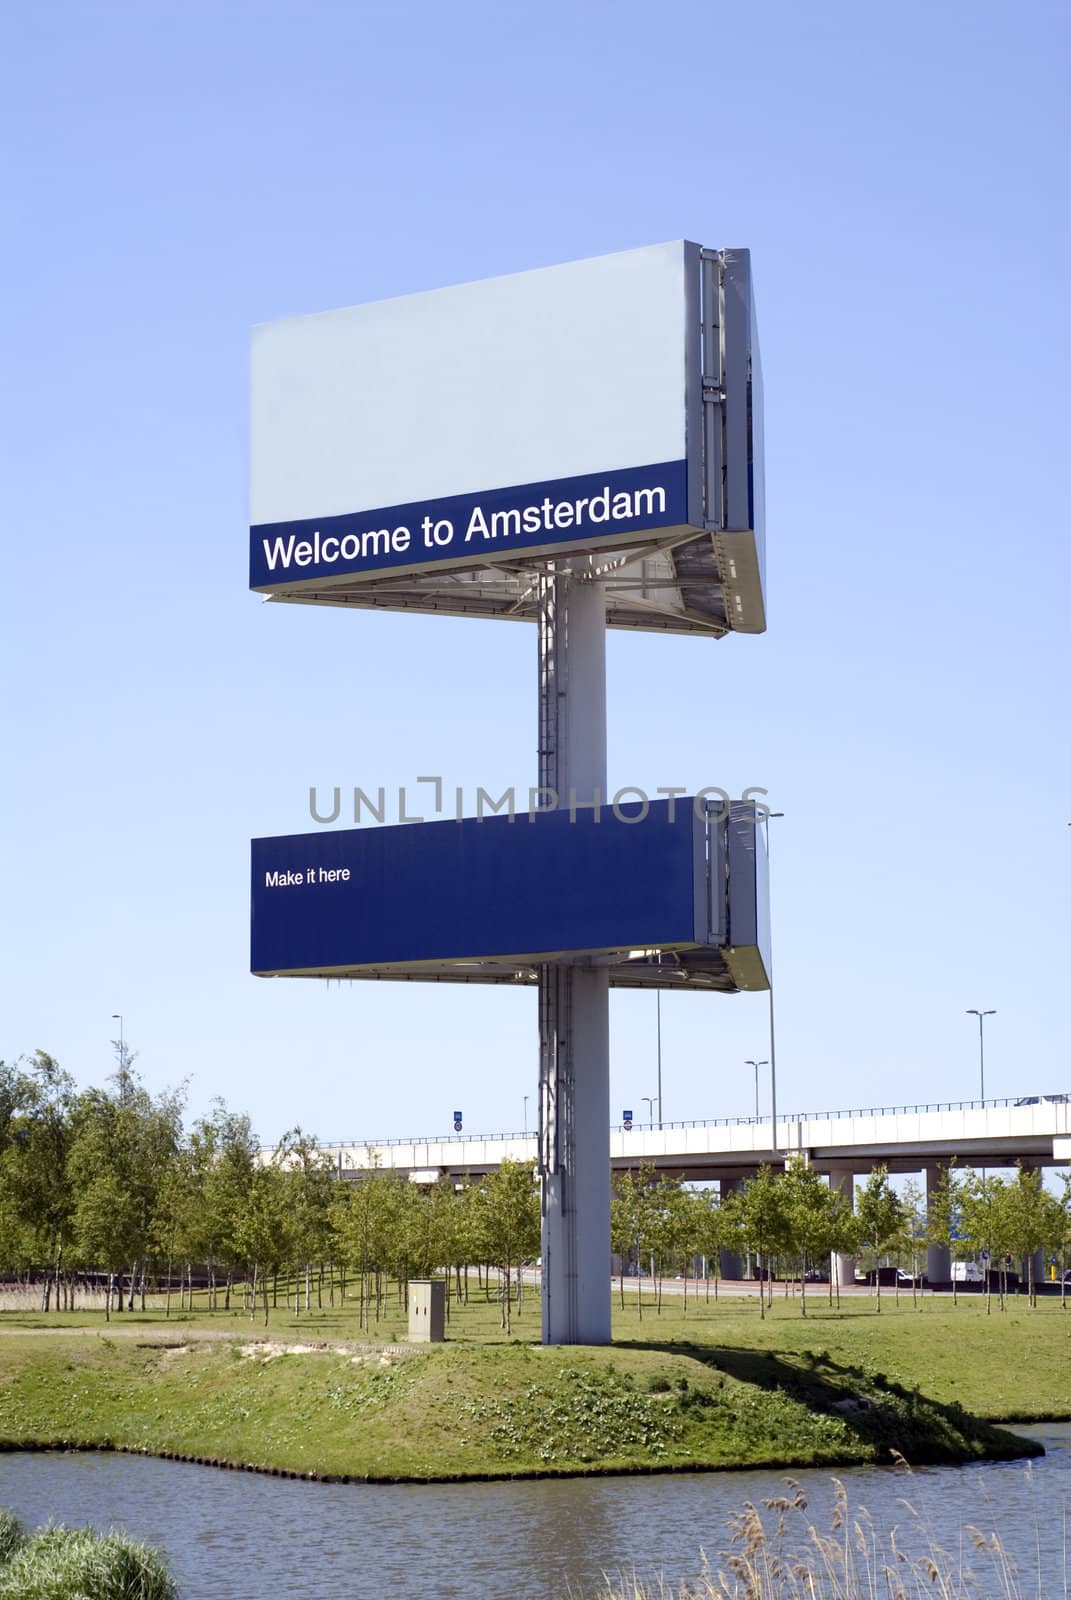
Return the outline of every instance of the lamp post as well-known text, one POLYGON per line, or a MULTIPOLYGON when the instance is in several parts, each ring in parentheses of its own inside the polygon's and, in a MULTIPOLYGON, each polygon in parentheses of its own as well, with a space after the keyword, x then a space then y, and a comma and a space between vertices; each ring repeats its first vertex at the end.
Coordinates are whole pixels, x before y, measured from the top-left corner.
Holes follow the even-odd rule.
POLYGON ((997 1013, 992 1009, 984 1010, 970 1008, 964 1013, 978 1017, 979 1040, 980 1099, 984 1107, 985 1095, 984 1058, 984 1018, 997 1013))
POLYGON ((752 1059, 748 1059, 745 1064, 753 1066, 754 1072, 755 1108, 755 1117, 756 1123, 759 1119, 760 1112, 759 1101, 759 1068, 770 1063, 766 1060, 757 1061, 752 1059))
POLYGON ((124 1035, 124 1020, 122 1014, 112 1014, 112 1020, 120 1020, 119 1041, 119 1086, 120 1100, 125 1102, 128 1097, 128 1077, 126 1067, 125 1042, 124 1035))
POLYGON ((653 1126, 654 1122, 653 1113, 653 1106, 656 1101, 656 1097, 641 1096, 641 1098, 648 1106, 649 1124, 653 1126))
MULTIPOLYGON (((771 1075, 771 1149, 776 1154, 778 1147, 777 1124, 776 1076, 775 1018, 774 1005, 774 989, 771 952, 771 971, 769 975, 769 1039, 771 1075)), ((765 818, 765 829, 767 856, 767 869, 769 874, 770 848, 769 824, 770 820, 783 818, 785 813, 768 811, 765 818)))
POLYGON ((527 1120, 527 1107, 529 1099, 529 1095, 523 1095, 523 1102, 524 1134, 526 1140, 527 1138, 528 1129, 527 1120))
POLYGON ((661 1130, 663 1120, 662 1097, 662 1041, 661 1018, 661 989, 656 991, 656 1047, 657 1069, 657 1101, 659 1109, 658 1118, 658 1125, 661 1130))

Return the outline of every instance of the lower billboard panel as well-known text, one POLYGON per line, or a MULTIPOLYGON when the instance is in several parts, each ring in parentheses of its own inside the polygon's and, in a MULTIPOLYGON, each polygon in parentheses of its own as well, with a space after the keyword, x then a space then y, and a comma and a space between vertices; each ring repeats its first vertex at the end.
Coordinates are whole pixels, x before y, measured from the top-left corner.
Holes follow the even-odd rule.
POLYGON ((564 960, 607 965, 614 985, 711 988, 723 991, 768 987, 769 955, 760 945, 766 910, 755 903, 766 884, 755 864, 763 852, 752 808, 734 806, 730 818, 712 816, 703 804, 684 799, 654 803, 642 815, 562 811, 256 839, 252 846, 252 971, 258 975, 466 982, 535 982, 540 962, 564 960))

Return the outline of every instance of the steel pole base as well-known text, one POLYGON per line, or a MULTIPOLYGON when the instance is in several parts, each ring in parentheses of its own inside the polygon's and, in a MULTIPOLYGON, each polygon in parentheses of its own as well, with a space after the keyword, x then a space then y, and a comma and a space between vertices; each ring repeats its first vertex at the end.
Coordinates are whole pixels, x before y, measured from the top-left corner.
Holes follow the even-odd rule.
POLYGON ((553 1116, 558 1128, 557 1160, 544 1172, 542 1198, 542 1332, 544 1344, 608 1344, 611 1339, 610 1236, 608 973, 598 970, 554 966, 545 970, 546 994, 541 994, 541 1018, 546 1020, 548 1037, 541 1040, 545 1059, 557 1057, 553 1083, 543 1087, 551 1092, 553 1116))

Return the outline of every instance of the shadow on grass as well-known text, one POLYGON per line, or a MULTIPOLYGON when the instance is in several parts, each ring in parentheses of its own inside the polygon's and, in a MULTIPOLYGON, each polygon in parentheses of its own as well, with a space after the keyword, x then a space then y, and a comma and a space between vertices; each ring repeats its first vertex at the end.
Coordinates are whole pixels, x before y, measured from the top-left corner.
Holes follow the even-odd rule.
POLYGON ((882 1460, 889 1462, 898 1453, 911 1465, 955 1464, 976 1460, 1008 1460, 1045 1454, 1042 1445, 970 1414, 957 1401, 942 1403, 860 1366, 836 1361, 825 1351, 750 1350, 675 1339, 664 1342, 615 1340, 614 1347, 689 1357, 707 1368, 763 1391, 783 1393, 814 1412, 836 1417, 882 1460))

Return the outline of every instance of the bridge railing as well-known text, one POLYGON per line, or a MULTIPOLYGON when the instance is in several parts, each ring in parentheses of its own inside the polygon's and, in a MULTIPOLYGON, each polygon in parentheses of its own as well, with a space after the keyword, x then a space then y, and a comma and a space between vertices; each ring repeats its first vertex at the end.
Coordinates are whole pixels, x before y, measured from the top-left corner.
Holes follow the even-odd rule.
MULTIPOLYGON (((802 1123, 846 1119, 1011 1108, 1071 1101, 1071 1095, 1042 1095, 1042 1096, 994 1098, 838 1109, 778 1115, 777 1123, 802 1123)), ((535 1130, 491 1133, 448 1133, 380 1139, 359 1138, 322 1141, 321 1148, 378 1149, 472 1143, 503 1143, 536 1138, 535 1130)), ((646 1123, 634 1122, 630 1132, 635 1133, 757 1125, 770 1124, 769 1115, 680 1120, 646 1123)), ((611 1132, 623 1132, 621 1123, 611 1124, 611 1132)))

